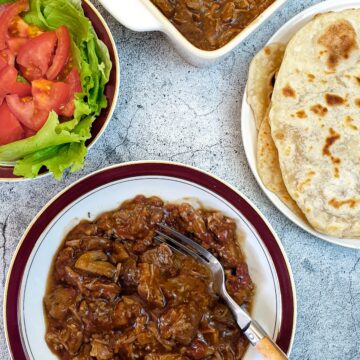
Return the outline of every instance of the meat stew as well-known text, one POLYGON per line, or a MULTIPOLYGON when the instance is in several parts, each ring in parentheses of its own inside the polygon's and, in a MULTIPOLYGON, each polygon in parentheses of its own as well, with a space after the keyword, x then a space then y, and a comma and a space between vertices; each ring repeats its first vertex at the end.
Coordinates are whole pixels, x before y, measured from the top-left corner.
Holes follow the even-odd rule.
POLYGON ((209 51, 219 49, 228 43, 274 2, 276 0, 151 0, 170 21, 192 44, 201 49, 209 51))
POLYGON ((165 203, 160 198, 139 196, 125 202, 117 209, 103 214, 93 222, 83 221, 70 231, 54 259, 44 300, 44 311, 47 325, 46 341, 51 350, 61 359, 83 360, 132 359, 159 360, 198 359, 240 359, 246 350, 247 342, 238 327, 229 309, 213 291, 211 275, 207 267, 191 258, 172 251, 166 244, 158 244, 153 240, 158 223, 165 223, 192 238, 217 256, 225 268, 227 289, 236 302, 250 311, 255 288, 237 238, 236 222, 219 212, 202 209, 195 209, 188 203, 177 204, 165 203))

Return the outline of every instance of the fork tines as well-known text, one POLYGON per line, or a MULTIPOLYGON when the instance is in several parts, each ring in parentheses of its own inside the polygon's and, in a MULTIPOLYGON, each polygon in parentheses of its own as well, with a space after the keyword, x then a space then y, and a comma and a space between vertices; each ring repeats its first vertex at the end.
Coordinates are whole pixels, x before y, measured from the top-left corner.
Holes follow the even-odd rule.
POLYGON ((213 255, 208 252, 208 251, 198 244, 184 235, 175 230, 174 229, 163 224, 158 225, 171 235, 171 236, 163 232, 156 230, 156 232, 158 235, 155 240, 166 243, 170 247, 176 251, 183 253, 181 254, 189 255, 196 259, 206 263, 210 262, 213 255))

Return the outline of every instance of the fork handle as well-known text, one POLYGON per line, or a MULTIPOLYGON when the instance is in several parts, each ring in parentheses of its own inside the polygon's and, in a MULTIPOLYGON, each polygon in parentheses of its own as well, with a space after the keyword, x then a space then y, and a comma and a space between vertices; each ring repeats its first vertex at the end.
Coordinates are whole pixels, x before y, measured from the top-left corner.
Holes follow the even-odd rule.
POLYGON ((274 342, 268 337, 264 337, 255 347, 255 348, 259 353, 263 355, 264 359, 271 360, 286 360, 287 358, 274 342))
POLYGON ((287 360, 288 358, 273 340, 269 338, 269 337, 262 328, 256 321, 252 320, 248 328, 244 332, 244 333, 250 342, 261 355, 267 360, 287 360))

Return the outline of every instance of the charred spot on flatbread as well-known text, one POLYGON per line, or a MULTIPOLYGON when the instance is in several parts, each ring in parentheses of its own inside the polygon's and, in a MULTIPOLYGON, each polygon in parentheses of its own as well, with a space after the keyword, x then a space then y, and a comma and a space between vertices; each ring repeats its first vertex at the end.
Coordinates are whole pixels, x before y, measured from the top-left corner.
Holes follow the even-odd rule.
POLYGON ((350 116, 346 116, 344 122, 345 122, 345 126, 355 131, 359 129, 358 128, 354 123, 354 119, 350 116))
POLYGON ((344 200, 338 200, 335 198, 334 198, 329 201, 329 205, 337 209, 341 208, 341 207, 346 205, 353 209, 354 208, 355 208, 360 200, 358 199, 352 198, 344 200))
POLYGON ((266 55, 270 56, 271 54, 271 48, 267 46, 267 47, 264 48, 264 51, 266 55))
POLYGON ((296 112, 296 116, 300 119, 304 119, 308 117, 305 111, 304 110, 300 110, 296 112))
POLYGON ((316 78, 314 74, 309 73, 308 75, 307 73, 307 77, 309 82, 313 82, 315 79, 316 78))
POLYGON ((346 101, 345 99, 340 96, 335 94, 331 94, 327 93, 326 95, 325 93, 325 99, 328 106, 339 106, 343 105, 346 101))
POLYGON ((321 117, 323 117, 328 113, 328 109, 320 104, 316 104, 316 105, 311 106, 310 110, 317 115, 321 117))
POLYGON ((356 106, 359 107, 360 107, 360 98, 356 98, 358 99, 354 99, 356 100, 354 101, 356 106))
POLYGON ((331 71, 335 70, 339 63, 343 60, 348 59, 352 51, 356 50, 358 48, 356 31, 350 22, 346 20, 340 20, 335 23, 329 26, 321 36, 319 37, 318 42, 321 45, 326 49, 324 53, 326 53, 327 57, 327 66, 331 71))
POLYGON ((280 140, 284 140, 285 136, 284 133, 279 131, 280 132, 276 132, 274 136, 276 139, 280 140))
POLYGON ((333 164, 334 168, 334 175, 337 179, 339 176, 339 169, 338 165, 341 163, 341 159, 337 157, 333 156, 333 155, 330 150, 331 146, 333 146, 335 143, 337 141, 341 138, 340 134, 336 132, 333 128, 330 128, 328 137, 325 140, 325 144, 323 148, 323 155, 329 157, 333 164))
POLYGON ((296 93, 294 89, 288 84, 282 89, 283 96, 284 95, 286 97, 291 97, 295 98, 296 97, 296 93))

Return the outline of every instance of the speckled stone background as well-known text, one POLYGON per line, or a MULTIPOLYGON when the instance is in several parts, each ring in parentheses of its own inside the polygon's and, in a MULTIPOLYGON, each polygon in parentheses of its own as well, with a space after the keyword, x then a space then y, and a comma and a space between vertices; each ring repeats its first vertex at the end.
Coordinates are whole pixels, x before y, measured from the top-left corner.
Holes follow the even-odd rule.
MULTIPOLYGON (((75 174, 67 174, 60 183, 49 177, 29 182, 0 184, 0 298, 2 306, 6 273, 16 246, 27 226, 43 205, 61 190, 79 178, 93 171, 111 164, 134 160, 151 159, 173 160, 200 167, 228 181, 248 196, 266 216, 281 238, 293 269, 297 289, 298 305, 298 323, 291 359, 331 360, 335 359, 348 360, 360 358, 360 252, 331 245, 312 237, 294 225, 275 209, 258 187, 247 164, 241 139, 240 130, 241 102, 246 81, 249 62, 254 55, 280 26, 300 11, 319 1, 305 0, 289 0, 286 6, 262 26, 244 42, 224 61, 209 68, 201 69, 190 66, 175 51, 161 33, 134 33, 121 26, 96 1, 95 4, 105 16, 115 37, 120 56, 122 78, 119 102, 114 116, 105 133, 89 152, 85 169, 75 174)), ((10 359, 5 342, 3 324, 1 320, 0 325, 0 360, 10 359)))

